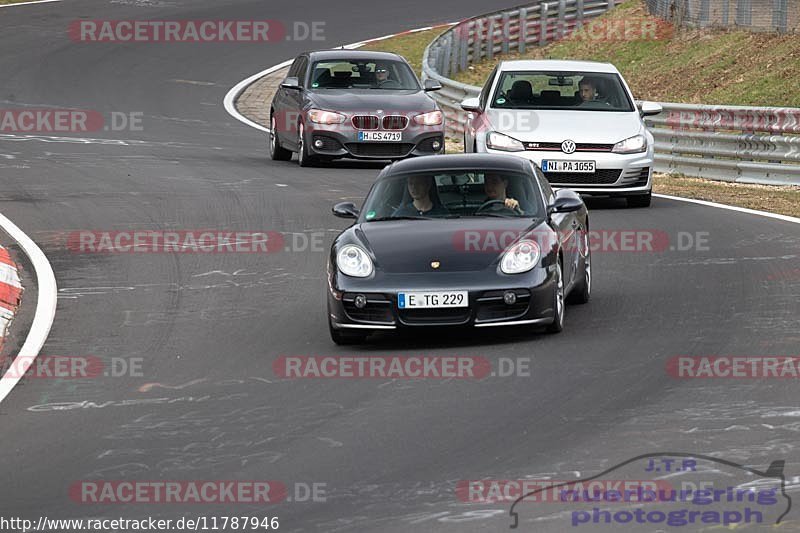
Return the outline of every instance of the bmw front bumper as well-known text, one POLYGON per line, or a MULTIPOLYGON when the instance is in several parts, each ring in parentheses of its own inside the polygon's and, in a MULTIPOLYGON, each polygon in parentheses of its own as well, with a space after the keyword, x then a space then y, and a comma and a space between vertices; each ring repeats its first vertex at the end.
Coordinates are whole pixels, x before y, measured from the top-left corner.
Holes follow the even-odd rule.
POLYGON ((312 123, 307 123, 305 143, 310 154, 317 157, 332 159, 339 158, 373 159, 401 159, 406 157, 441 154, 445 151, 444 126, 419 126, 410 119, 405 128, 394 130, 366 130, 371 133, 377 131, 384 133, 400 133, 400 141, 359 141, 359 131, 349 120, 342 124, 327 125, 312 123))

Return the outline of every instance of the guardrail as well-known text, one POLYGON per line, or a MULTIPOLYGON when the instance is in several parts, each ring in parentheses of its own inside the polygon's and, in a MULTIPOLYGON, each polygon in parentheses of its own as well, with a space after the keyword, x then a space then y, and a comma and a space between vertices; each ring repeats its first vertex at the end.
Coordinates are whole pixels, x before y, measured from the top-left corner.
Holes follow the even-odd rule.
MULTIPOLYGON (((656 160, 655 169, 661 172, 678 172, 688 175, 727 181, 752 183, 800 185, 800 108, 783 108, 697 105, 674 103, 660 103, 664 110, 663 114, 648 118, 646 122, 655 139, 656 160)), ((467 115, 459 106, 462 99, 479 96, 481 87, 464 84, 447 77, 452 74, 465 69, 473 62, 493 58, 496 53, 524 52, 528 45, 540 46, 562 37, 581 25, 585 19, 601 15, 614 6, 614 0, 549 0, 525 7, 491 13, 463 21, 442 33, 428 45, 423 56, 423 79, 431 78, 441 82, 443 89, 432 94, 446 113, 450 135, 462 136, 467 115)))

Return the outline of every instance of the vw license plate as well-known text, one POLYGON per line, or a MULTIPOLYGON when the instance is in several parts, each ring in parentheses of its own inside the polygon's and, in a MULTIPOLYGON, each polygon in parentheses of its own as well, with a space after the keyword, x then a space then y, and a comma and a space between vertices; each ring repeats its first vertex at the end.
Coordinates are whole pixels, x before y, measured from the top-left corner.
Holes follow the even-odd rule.
POLYGON ((464 307, 468 307, 468 291, 443 291, 441 292, 416 292, 398 293, 398 308, 403 309, 443 308, 464 307))
POLYGON ((369 141, 398 142, 402 140, 402 136, 401 132, 368 131, 358 131, 358 141, 369 141))
POLYGON ((595 161, 582 161, 560 160, 543 160, 541 167, 543 172, 560 173, 595 173, 595 161))

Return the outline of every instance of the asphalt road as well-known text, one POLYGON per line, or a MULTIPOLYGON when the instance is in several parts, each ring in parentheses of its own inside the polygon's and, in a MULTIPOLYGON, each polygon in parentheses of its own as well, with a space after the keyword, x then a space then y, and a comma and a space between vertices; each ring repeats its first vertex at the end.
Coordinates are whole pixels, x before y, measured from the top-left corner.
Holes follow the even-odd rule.
MULTIPOLYGON (((27 379, 0 405, 3 457, 0 461, 0 506, 3 516, 63 518, 232 515, 277 516, 287 531, 503 531, 509 527, 508 506, 460 502, 454 490, 458 480, 588 476, 635 455, 667 450, 710 454, 765 469, 772 460, 785 458, 788 480, 799 473, 797 383, 792 380, 674 380, 664 371, 667 359, 676 355, 798 355, 800 228, 794 224, 658 198, 650 209, 629 210, 614 202, 590 203, 593 229, 662 230, 676 245, 679 233, 705 232, 707 250, 595 253, 593 300, 586 306, 568 308, 565 333, 555 336, 511 329, 454 336, 444 331, 415 338, 382 335, 365 347, 337 348, 328 337, 324 306, 326 252, 312 250, 270 254, 80 254, 65 249, 65 235, 75 230, 212 229, 324 233, 325 248, 346 223, 329 215, 333 202, 362 198, 381 165, 343 162, 325 170, 269 161, 263 134, 238 123, 222 109, 223 95, 240 79, 310 48, 332 46, 510 6, 516 2, 331 2, 76 0, 0 10, 0 98, 3 107, 72 108, 143 114, 143 131, 99 131, 87 137, 0 135, 0 210, 40 244, 52 263, 60 287, 57 317, 42 354, 141 359, 142 375, 78 380, 27 379), (80 19, 275 19, 325 22, 325 41, 258 44, 107 44, 70 42, 67 24, 80 19), (464 355, 530 359, 530 375, 469 380, 280 380, 271 365, 280 355, 345 355, 464 355), (326 501, 281 503, 272 506, 172 504, 89 505, 75 503, 68 491, 77 481, 104 480, 282 480, 286 485, 324 483, 326 501)), ((521 510, 521 530, 563 531, 572 529, 562 507, 528 505, 521 510)), ((800 520, 795 511, 785 519, 789 525, 800 520)))

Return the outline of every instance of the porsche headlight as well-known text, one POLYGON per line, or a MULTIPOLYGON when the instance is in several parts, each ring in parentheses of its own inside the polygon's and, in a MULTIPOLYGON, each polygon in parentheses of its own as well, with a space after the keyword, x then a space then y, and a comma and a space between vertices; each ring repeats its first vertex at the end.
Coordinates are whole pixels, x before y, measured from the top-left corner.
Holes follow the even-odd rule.
POLYGON ((342 114, 330 111, 326 111, 317 109, 312 109, 308 111, 308 116, 311 121, 312 122, 320 124, 341 124, 346 120, 346 116, 342 114))
POLYGON ((537 243, 531 240, 522 240, 514 245, 504 253, 500 265, 501 271, 506 274, 515 274, 527 272, 533 268, 538 262, 540 258, 540 249, 537 243))
POLYGON ((493 131, 492 131, 487 134, 486 141, 487 147, 491 149, 506 151, 523 151, 525 148, 522 142, 509 136, 493 131))
POLYGON ((625 154, 643 152, 647 151, 647 141, 644 135, 640 134, 626 139, 615 144, 611 152, 625 154))
POLYGON ((362 248, 356 245, 346 245, 340 249, 337 255, 337 267, 343 274, 354 277, 367 277, 373 273, 374 269, 372 261, 366 251, 362 248))

